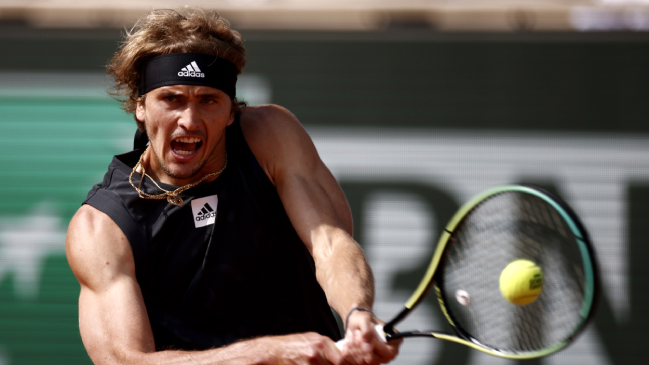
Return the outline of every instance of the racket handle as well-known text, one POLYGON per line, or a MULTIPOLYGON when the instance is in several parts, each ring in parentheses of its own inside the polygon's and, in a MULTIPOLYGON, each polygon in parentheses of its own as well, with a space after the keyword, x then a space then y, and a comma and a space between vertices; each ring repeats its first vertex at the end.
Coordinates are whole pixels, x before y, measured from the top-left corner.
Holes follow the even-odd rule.
MULTIPOLYGON (((374 328, 377 335, 377 336, 381 342, 387 342, 387 341, 384 330, 383 329, 384 326, 380 324, 376 324, 374 328)), ((338 348, 341 352, 344 348, 346 343, 347 342, 345 338, 342 339, 336 342, 337 349, 338 348)))

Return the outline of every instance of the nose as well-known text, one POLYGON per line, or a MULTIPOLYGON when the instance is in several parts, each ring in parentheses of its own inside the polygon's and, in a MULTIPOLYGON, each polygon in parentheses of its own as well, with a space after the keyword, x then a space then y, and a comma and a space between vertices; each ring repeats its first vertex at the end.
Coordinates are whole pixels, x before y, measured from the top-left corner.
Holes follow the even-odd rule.
POLYGON ((178 125, 183 128, 189 131, 196 130, 201 120, 197 106, 192 103, 188 103, 185 107, 181 112, 180 117, 178 121, 178 125))

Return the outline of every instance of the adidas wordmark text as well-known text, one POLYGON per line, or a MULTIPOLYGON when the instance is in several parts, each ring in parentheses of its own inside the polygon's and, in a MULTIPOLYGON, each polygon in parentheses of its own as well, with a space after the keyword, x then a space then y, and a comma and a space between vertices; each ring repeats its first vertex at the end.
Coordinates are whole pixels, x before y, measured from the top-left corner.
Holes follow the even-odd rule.
POLYGON ((205 74, 201 72, 201 71, 196 62, 192 60, 192 62, 185 67, 184 67, 178 72, 178 76, 191 77, 197 77, 204 78, 205 74))

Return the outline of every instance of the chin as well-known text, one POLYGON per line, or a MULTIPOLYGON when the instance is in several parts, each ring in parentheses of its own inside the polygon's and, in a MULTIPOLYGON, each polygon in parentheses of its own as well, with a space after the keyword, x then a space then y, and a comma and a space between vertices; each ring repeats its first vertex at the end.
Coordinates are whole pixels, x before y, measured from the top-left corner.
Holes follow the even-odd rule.
POLYGON ((200 171, 200 167, 190 168, 186 166, 180 167, 167 166, 163 166, 163 171, 164 169, 165 174, 172 178, 177 179, 187 179, 192 177, 196 175, 200 171))

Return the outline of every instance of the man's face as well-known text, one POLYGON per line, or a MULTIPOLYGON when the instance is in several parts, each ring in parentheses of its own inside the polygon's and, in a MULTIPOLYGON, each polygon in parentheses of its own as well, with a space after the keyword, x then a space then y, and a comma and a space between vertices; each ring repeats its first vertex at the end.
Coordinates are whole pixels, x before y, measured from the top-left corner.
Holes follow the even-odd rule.
POLYGON ((233 123, 232 103, 229 97, 222 91, 214 88, 203 86, 174 85, 157 88, 148 93, 144 102, 137 103, 136 117, 144 123, 155 156, 149 155, 150 166, 161 181, 177 185, 181 185, 198 180, 205 175, 219 170, 225 161, 225 127, 233 123))

